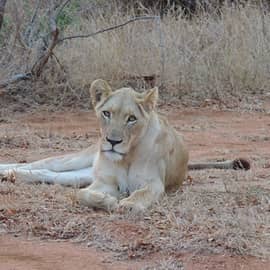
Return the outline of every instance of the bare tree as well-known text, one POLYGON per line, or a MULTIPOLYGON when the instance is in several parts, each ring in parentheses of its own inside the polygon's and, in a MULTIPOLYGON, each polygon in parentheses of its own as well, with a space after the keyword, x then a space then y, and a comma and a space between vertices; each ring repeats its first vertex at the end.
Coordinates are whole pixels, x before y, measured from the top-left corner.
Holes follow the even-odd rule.
POLYGON ((0 30, 1 30, 3 22, 5 7, 7 0, 0 0, 0 30))
MULTIPOLYGON (((18 72, 17 74, 13 75, 5 80, 0 80, 0 89, 7 87, 8 85, 16 83, 23 80, 27 80, 38 79, 41 75, 46 65, 51 57, 56 58, 57 62, 59 62, 54 53, 54 50, 57 45, 61 45, 64 41, 76 39, 81 38, 90 38, 94 36, 126 26, 128 24, 141 20, 155 20, 160 17, 154 16, 147 16, 135 17, 128 20, 122 23, 106 28, 97 31, 92 33, 75 35, 63 37, 59 37, 60 30, 57 24, 57 19, 63 10, 70 2, 70 0, 63 0, 57 5, 51 5, 48 10, 46 16, 48 20, 48 29, 46 35, 46 40, 44 43, 44 37, 33 38, 36 28, 38 18, 37 14, 40 7, 40 0, 36 0, 36 5, 34 9, 32 17, 23 34, 20 30, 20 24, 17 28, 17 39, 20 43, 23 48, 28 51, 33 51, 37 50, 39 52, 36 53, 32 64, 25 69, 23 73, 18 72)), ((0 3, 4 1, 0 0, 0 3)))

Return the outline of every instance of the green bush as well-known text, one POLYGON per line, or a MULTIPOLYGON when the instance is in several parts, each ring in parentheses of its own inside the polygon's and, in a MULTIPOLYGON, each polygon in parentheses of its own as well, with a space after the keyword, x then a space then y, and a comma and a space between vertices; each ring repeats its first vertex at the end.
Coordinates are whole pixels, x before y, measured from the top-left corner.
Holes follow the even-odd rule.
POLYGON ((64 30, 67 26, 75 22, 76 18, 76 14, 79 7, 79 1, 77 0, 73 1, 71 1, 71 3, 66 6, 59 15, 57 19, 57 24, 60 30, 64 30))

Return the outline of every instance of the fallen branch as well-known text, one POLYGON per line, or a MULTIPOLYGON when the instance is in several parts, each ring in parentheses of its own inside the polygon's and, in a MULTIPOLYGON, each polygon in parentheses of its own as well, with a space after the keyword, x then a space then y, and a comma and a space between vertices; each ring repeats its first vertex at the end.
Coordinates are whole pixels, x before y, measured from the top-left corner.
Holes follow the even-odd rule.
POLYGON ((27 73, 23 74, 17 74, 13 76, 9 79, 5 81, 0 82, 0 88, 3 88, 11 84, 17 83, 19 81, 24 80, 28 80, 32 78, 32 74, 30 73, 27 73))

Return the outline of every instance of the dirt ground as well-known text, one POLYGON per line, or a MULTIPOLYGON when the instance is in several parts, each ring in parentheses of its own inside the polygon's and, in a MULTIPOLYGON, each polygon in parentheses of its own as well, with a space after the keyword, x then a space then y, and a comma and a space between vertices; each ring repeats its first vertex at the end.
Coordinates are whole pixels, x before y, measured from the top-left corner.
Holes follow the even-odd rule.
MULTIPOLYGON (((196 109, 187 109, 173 105, 160 107, 161 112, 166 115, 175 128, 184 135, 189 146, 191 161, 200 161, 230 159, 237 157, 247 158, 251 163, 252 168, 249 172, 212 170, 193 172, 189 173, 190 177, 181 190, 167 195, 152 210, 140 216, 122 215, 93 210, 77 205, 74 199, 75 189, 58 186, 38 185, 28 185, 17 179, 15 183, 5 182, 0 183, 0 270, 69 269, 228 269, 253 269, 257 270, 270 269, 270 138, 270 106, 266 106, 262 112, 220 111, 212 107, 196 109)), ((28 162, 45 157, 82 149, 95 142, 98 135, 97 123, 93 111, 59 112, 52 113, 45 111, 18 113, 11 116, 2 115, 0 119, 0 162, 28 162)))

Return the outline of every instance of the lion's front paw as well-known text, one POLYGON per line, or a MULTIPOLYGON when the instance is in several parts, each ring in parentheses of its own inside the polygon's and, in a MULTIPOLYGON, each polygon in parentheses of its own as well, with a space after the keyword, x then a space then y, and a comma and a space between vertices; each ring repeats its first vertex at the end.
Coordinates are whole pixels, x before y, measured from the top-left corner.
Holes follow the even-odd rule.
POLYGON ((144 212, 146 209, 142 204, 138 202, 134 202, 130 200, 128 199, 130 198, 125 198, 127 199, 122 199, 119 203, 118 211, 121 213, 124 212, 132 212, 137 213, 144 212))
POLYGON ((90 190, 87 188, 86 188, 79 190, 77 193, 77 199, 80 204, 90 207, 98 208, 103 209, 110 211, 111 211, 117 208, 118 204, 118 202, 116 198, 108 194, 96 191, 90 190))

